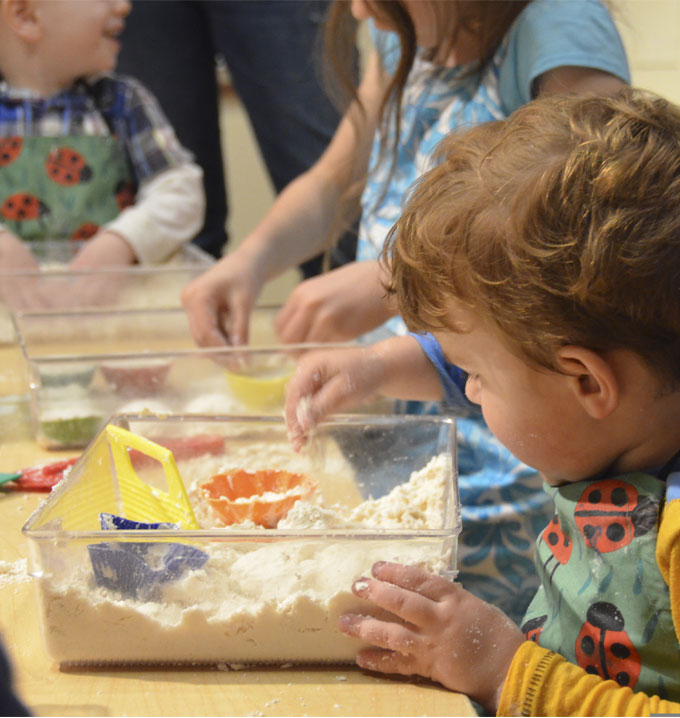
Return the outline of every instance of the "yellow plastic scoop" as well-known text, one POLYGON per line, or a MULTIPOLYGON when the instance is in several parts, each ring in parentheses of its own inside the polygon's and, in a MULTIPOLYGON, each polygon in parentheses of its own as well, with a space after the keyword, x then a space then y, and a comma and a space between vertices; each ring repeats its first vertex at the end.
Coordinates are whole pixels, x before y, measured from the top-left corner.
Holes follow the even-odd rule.
POLYGON ((142 522, 170 522, 179 524, 183 529, 198 529, 199 525, 196 519, 177 468, 173 454, 170 450, 134 433, 110 424, 105 430, 116 470, 123 510, 126 518, 142 522), (167 492, 151 485, 140 479, 133 467, 129 450, 134 450, 157 460, 162 467, 168 487, 167 492))

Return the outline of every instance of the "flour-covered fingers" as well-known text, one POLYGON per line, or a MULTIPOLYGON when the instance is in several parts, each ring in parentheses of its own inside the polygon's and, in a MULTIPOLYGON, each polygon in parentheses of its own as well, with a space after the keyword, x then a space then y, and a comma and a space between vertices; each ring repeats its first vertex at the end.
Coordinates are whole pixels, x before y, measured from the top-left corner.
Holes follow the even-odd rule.
POLYGON ((358 654, 356 660, 357 665, 364 669, 383 673, 405 675, 412 675, 419 673, 419 664, 417 659, 411 655, 405 655, 398 652, 380 649, 369 648, 361 650, 358 654))
POLYGON ((341 350, 312 352, 301 360, 295 373, 288 384, 284 412, 291 440, 296 449, 303 444, 308 433, 314 429, 318 423, 331 414, 339 410, 358 405, 363 401, 368 391, 361 383, 357 383, 357 375, 360 375, 364 360, 363 349, 343 349, 341 350))
POLYGON ((425 626, 437 619, 437 603, 424 595, 391 583, 373 579, 361 578, 353 583, 353 592, 360 597, 369 600, 378 606, 392 613, 401 619, 419 627, 425 626))
POLYGON ((443 577, 432 573, 421 567, 415 566, 407 566, 400 564, 385 562, 377 562, 372 569, 373 576, 380 580, 419 594, 434 601, 440 601, 452 595, 459 589, 458 585, 443 577))
POLYGON ((313 353, 301 360, 293 376, 288 383, 286 390, 284 411, 289 437, 297 451, 305 444, 307 435, 316 426, 316 416, 314 408, 315 395, 323 385, 326 377, 325 365, 322 360, 316 361, 313 353))
POLYGON ((418 651, 419 640, 416 632, 404 625, 359 614, 343 614, 339 620, 339 627, 342 632, 350 636, 357 638, 370 645, 407 655, 418 651))

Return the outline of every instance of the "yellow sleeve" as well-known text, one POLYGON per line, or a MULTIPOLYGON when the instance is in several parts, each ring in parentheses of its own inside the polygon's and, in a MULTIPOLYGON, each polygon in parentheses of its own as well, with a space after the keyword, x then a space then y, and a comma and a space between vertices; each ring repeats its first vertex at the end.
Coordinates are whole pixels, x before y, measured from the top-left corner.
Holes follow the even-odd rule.
MULTIPOLYGON (((513 716, 565 715, 574 716, 648 716, 653 713, 680 713, 680 704, 668 701, 623 687, 611 680, 605 681, 568 662, 560 655, 527 640, 518 650, 508 672, 498 708, 498 715, 513 716)), ((666 503, 662 516, 657 545, 657 560, 663 576, 669 586, 672 613, 677 636, 680 628, 680 499, 666 503)))
POLYGON ((560 655, 543 648, 531 641, 526 641, 520 648, 514 658, 506 678, 497 714, 502 716, 648 716, 653 713, 680 713, 680 703, 675 703, 642 693, 634 693, 629 687, 622 687, 612 680, 605 681, 568 662, 560 655))
POLYGON ((680 504, 680 500, 676 499, 666 503, 663 512, 657 540, 656 559, 662 574, 670 590, 670 599, 672 615, 676 633, 680 641, 680 504))

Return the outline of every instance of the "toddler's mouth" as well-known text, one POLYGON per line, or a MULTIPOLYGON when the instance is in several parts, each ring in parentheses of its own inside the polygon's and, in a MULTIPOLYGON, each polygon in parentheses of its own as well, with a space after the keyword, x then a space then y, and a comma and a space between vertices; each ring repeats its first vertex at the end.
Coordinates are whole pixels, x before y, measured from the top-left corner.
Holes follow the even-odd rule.
POLYGON ((103 34, 106 37, 113 40, 117 40, 121 34, 124 28, 122 24, 112 27, 104 29, 103 34))

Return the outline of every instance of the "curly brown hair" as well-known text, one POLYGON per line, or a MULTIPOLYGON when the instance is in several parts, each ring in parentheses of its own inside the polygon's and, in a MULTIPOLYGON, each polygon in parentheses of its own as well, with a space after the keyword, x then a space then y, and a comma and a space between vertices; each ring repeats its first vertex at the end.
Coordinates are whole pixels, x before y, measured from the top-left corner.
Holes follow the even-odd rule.
POLYGON ((450 134, 438 147, 435 168, 426 173, 412 190, 405 211, 391 233, 382 258, 390 267, 392 279, 388 290, 396 294, 402 316, 413 330, 455 330, 447 316, 454 298, 496 326, 508 345, 537 366, 555 369, 555 350, 564 345, 580 345, 599 352, 625 348, 637 353, 671 386, 680 383, 680 108, 651 93, 627 88, 615 97, 549 97, 532 101, 505 120, 450 134))

